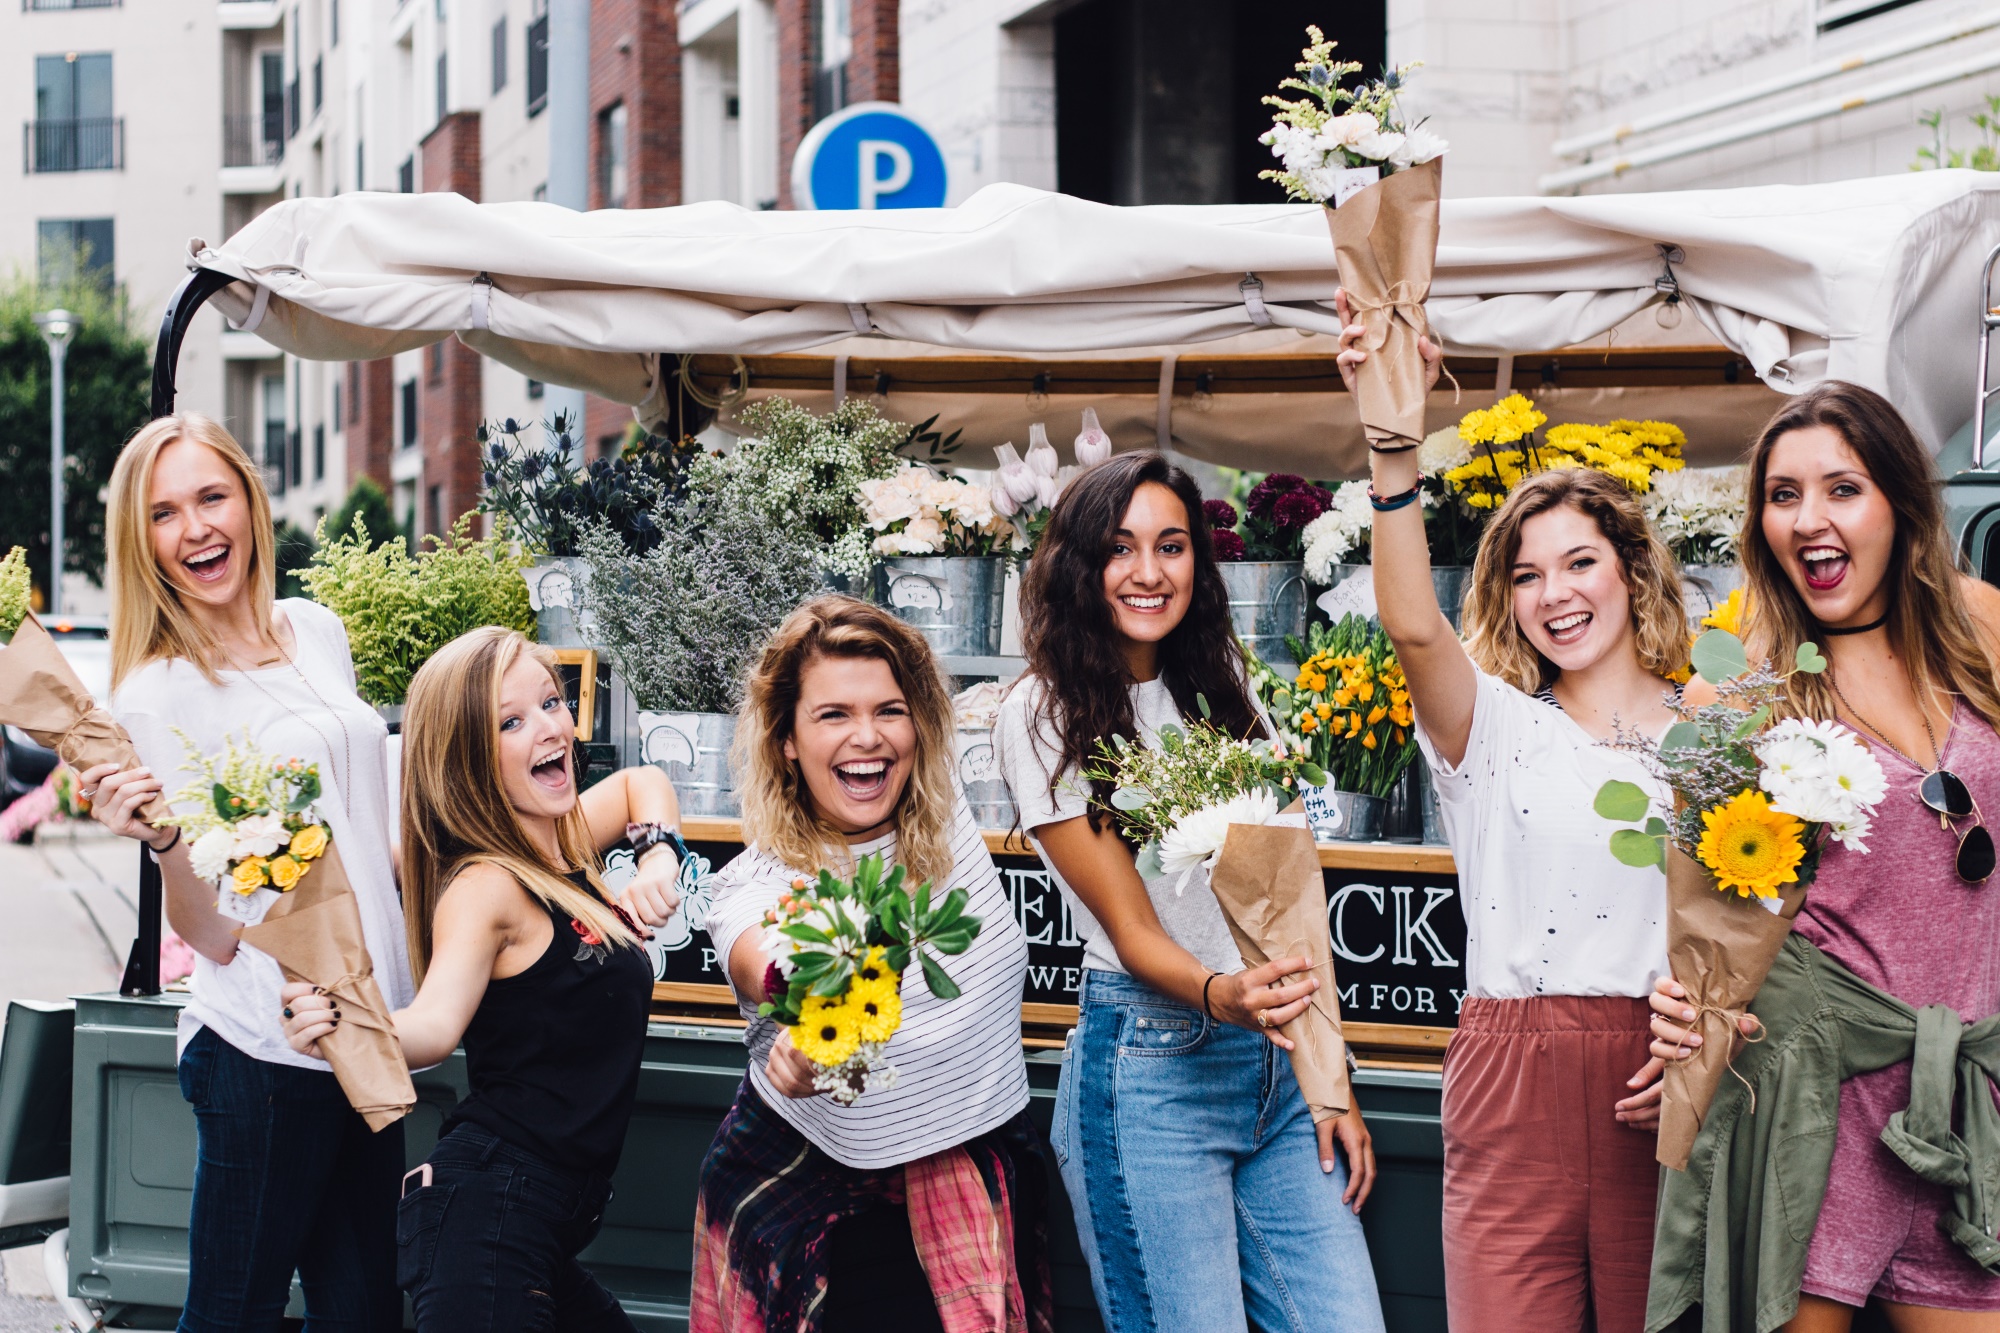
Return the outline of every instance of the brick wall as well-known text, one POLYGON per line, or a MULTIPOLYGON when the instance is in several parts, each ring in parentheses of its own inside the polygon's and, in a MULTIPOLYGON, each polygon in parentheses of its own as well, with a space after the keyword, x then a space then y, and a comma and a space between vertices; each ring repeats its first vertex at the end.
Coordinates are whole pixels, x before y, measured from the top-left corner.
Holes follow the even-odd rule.
POLYGON ((392 359, 348 363, 345 412, 346 475, 350 486, 363 475, 372 479, 387 492, 391 489, 390 461, 393 450, 393 388, 392 359))
POLYGON ((848 69, 848 95, 851 103, 875 100, 899 102, 899 0, 851 0, 850 18, 852 45, 848 69))
MULTIPOLYGON (((478 503, 481 465, 474 433, 480 421, 481 393, 481 357, 452 337, 425 351, 418 379, 418 437, 424 463, 416 509, 417 530, 420 535, 447 529, 457 517, 478 503)), ((420 145, 420 184, 424 192, 456 192, 477 203, 481 192, 481 126, 478 112, 458 112, 445 117, 420 145)))
POLYGON ((592 0, 590 97, 592 113, 590 207, 604 208, 602 171, 602 112, 622 101, 626 109, 628 178, 626 208, 673 207, 681 202, 682 79, 676 6, 673 0, 592 0))
POLYGON ((779 208, 792 208, 791 165, 798 148, 812 122, 814 103, 815 47, 813 39, 814 8, 818 0, 775 0, 774 8, 777 30, 777 107, 779 208))

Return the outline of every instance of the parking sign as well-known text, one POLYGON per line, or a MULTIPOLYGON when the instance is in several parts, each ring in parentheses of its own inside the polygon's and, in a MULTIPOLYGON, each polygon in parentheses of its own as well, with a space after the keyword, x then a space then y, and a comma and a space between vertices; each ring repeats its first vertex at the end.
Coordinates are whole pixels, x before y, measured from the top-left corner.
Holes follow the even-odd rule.
POLYGON ((792 169, 793 200, 799 207, 817 209, 874 209, 940 207, 946 203, 948 178, 943 155, 932 135, 893 102, 866 102, 847 107, 815 124, 797 150, 792 169))

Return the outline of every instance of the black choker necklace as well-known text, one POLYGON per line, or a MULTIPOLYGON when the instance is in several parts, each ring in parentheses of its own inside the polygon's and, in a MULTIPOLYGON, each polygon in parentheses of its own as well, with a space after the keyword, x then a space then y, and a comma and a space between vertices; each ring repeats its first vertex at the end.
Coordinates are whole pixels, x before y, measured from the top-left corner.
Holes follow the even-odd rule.
POLYGON ((1820 626, 1820 633, 1830 636, 1838 636, 1858 634, 1872 631, 1885 625, 1890 616, 1885 612, 1882 616, 1873 621, 1863 625, 1848 627, 1836 627, 1820 626))

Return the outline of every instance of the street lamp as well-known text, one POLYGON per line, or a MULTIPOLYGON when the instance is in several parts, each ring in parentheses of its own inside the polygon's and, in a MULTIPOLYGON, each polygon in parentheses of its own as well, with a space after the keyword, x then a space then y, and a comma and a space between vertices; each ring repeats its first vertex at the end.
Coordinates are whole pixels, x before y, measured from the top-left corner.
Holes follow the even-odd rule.
POLYGON ((49 596, 49 614, 53 617, 61 615, 64 542, 64 436, 65 360, 67 347, 76 330, 77 317, 61 307, 33 316, 47 344, 51 366, 51 439, 50 443, 51 547, 51 566, 49 596))

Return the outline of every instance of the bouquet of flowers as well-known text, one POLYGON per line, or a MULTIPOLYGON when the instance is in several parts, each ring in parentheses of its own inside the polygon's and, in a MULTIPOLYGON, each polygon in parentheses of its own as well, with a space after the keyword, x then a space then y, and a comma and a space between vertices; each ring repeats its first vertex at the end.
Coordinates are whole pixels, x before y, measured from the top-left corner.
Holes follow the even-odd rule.
POLYGON ((1140 846, 1136 865, 1143 878, 1174 874, 1178 893, 1195 868, 1208 866, 1210 884, 1245 965, 1255 967, 1284 957, 1304 957, 1322 982, 1308 1009, 1281 1029, 1293 1044, 1292 1066, 1316 1122, 1343 1114, 1351 1104, 1322 874, 1312 836, 1294 805, 1303 787, 1323 785, 1327 775, 1298 748, 1282 739, 1250 741, 1232 737, 1211 724, 1207 701, 1197 697, 1204 719, 1186 726, 1172 724, 1158 729, 1156 746, 1137 746, 1120 737, 1099 747, 1098 759, 1081 772, 1082 781, 1112 784, 1107 809, 1122 836, 1140 846))
POLYGON ((1649 521, 1670 547, 1676 560, 1683 564, 1729 564, 1736 560, 1741 527, 1747 505, 1747 468, 1737 466, 1664 472, 1654 477, 1643 502, 1649 521))
POLYGON ((956 887, 935 903, 928 882, 909 892, 902 866, 886 869, 878 853, 861 859, 851 880, 822 869, 816 881, 800 878, 765 918, 764 946, 775 956, 765 975, 765 997, 757 1012, 790 1028, 794 1045, 817 1067, 814 1086, 848 1106, 869 1089, 894 1087, 896 1071, 883 1055, 902 1018, 901 979, 914 959, 932 995, 941 1001, 957 998, 960 990, 931 951, 952 956, 965 952, 981 930, 981 920, 965 911, 969 895, 956 887))
POLYGON ((317 767, 295 759, 279 760, 226 736, 222 754, 206 755, 183 733, 193 780, 170 798, 174 809, 150 821, 159 827, 178 826, 188 840, 193 873, 219 884, 218 910, 245 922, 237 938, 277 960, 289 981, 308 981, 335 998, 344 1018, 338 1030, 318 1043, 351 1104, 376 1131, 413 1110, 416 1097, 387 1004, 374 977, 355 898, 327 823, 314 811, 323 791, 317 767))
MULTIPOLYGON (((1693 646, 1693 668, 1717 687, 1718 702, 1702 706, 1675 705, 1679 719, 1658 743, 1623 731, 1613 744, 1634 754, 1674 796, 1674 810, 1653 814, 1646 792, 1636 784, 1612 780, 1599 789, 1593 808, 1607 819, 1631 825, 1610 834, 1610 850, 1624 865, 1665 867, 1668 893, 1668 955, 1673 976, 1686 988, 1703 1043, 1689 1060, 1668 1065, 1657 1158, 1672 1169, 1684 1169, 1700 1121, 1728 1064, 1738 1022, 1767 975, 1830 840, 1863 852, 1873 810, 1886 795, 1886 778, 1869 749, 1838 723, 1771 719, 1788 673, 1750 668, 1740 639, 1725 630, 1709 630, 1693 646)), ((1792 670, 1817 674, 1827 666, 1814 644, 1801 645, 1792 670)))
POLYGON ((924 464, 906 461, 887 477, 860 482, 857 492, 864 506, 867 527, 877 534, 871 548, 878 555, 986 556, 1005 552, 1014 537, 1015 527, 995 509, 992 490, 937 473, 924 464))
POLYGON ((1338 790, 1387 797, 1419 752, 1413 733, 1413 711, 1404 675, 1387 635, 1377 622, 1351 613, 1334 626, 1312 625, 1308 644, 1293 644, 1303 661, 1292 684, 1271 693, 1267 702, 1280 726, 1338 790))
POLYGON ((1331 59, 1337 43, 1327 40, 1317 26, 1307 26, 1310 41, 1295 69, 1302 76, 1285 79, 1279 88, 1306 94, 1296 100, 1270 94, 1262 102, 1278 109, 1271 129, 1258 139, 1283 163, 1283 169, 1262 171, 1259 178, 1277 181, 1291 198, 1337 206, 1381 177, 1438 159, 1449 147, 1445 140, 1419 124, 1406 126, 1397 103, 1397 94, 1419 62, 1402 65, 1360 88, 1341 87, 1341 80, 1362 70, 1361 63, 1331 59))

